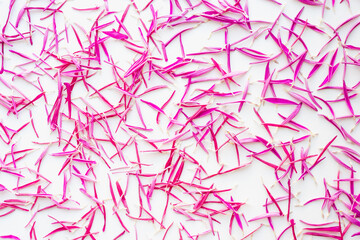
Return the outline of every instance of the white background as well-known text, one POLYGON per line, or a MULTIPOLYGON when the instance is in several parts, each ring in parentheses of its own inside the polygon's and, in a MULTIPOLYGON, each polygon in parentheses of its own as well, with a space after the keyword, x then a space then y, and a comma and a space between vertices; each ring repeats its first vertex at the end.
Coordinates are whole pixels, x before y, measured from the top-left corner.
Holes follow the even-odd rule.
MULTIPOLYGON (((62 199, 64 173, 68 178, 73 171, 67 168, 58 176, 66 157, 57 157, 50 155, 62 151, 65 143, 57 144, 58 133, 50 129, 45 108, 50 112, 58 93, 58 82, 40 71, 33 63, 18 67, 27 60, 9 52, 13 49, 36 59, 43 45, 43 34, 36 30, 33 34, 33 45, 27 40, 14 42, 12 48, 5 46, 5 67, 22 75, 38 87, 38 78, 46 94, 47 104, 42 98, 17 115, 7 113, 6 108, 1 108, 1 122, 13 130, 30 121, 29 108, 32 112, 34 123, 40 137, 36 137, 30 124, 15 136, 10 144, 0 143, 0 155, 2 159, 11 152, 11 145, 16 150, 32 148, 26 157, 17 163, 18 172, 26 177, 20 179, 4 172, 0 172, 0 183, 10 190, 0 192, 1 201, 14 198, 30 201, 24 207, 29 209, 34 197, 17 197, 17 191, 12 189, 35 180, 37 176, 25 168, 36 169, 34 164, 46 146, 33 142, 52 142, 42 162, 40 173, 51 181, 49 185, 44 180, 20 193, 36 193, 37 186, 41 185, 57 202, 62 199), (42 74, 38 75, 28 71, 35 71, 42 74)), ((343 98, 341 90, 316 90, 327 74, 329 60, 340 43, 335 39, 317 56, 320 49, 334 34, 326 24, 335 27, 350 17, 360 13, 360 1, 351 1, 351 9, 345 1, 331 6, 331 1, 327 2, 323 18, 321 6, 308 6, 294 0, 282 1, 282 7, 266 0, 248 0, 249 18, 270 23, 253 23, 252 28, 261 30, 269 27, 281 11, 292 18, 305 6, 301 18, 323 30, 325 35, 306 29, 302 36, 309 50, 307 59, 319 60, 325 53, 330 52, 326 62, 309 81, 313 94, 329 100, 343 98)), ((232 86, 231 91, 244 91, 245 82, 249 81, 249 93, 241 113, 237 112, 238 104, 216 105, 221 102, 238 101, 241 95, 226 98, 210 97, 200 100, 210 107, 217 107, 227 113, 233 113, 238 122, 232 122, 247 129, 241 138, 259 136, 271 140, 253 111, 254 107, 259 111, 265 122, 282 123, 277 113, 287 116, 294 110, 295 106, 278 106, 263 101, 260 97, 262 89, 266 64, 249 64, 255 60, 233 51, 231 55, 231 67, 233 72, 244 71, 242 75, 233 77, 240 86, 232 86)), ((288 195, 276 182, 273 169, 246 155, 250 153, 240 148, 241 164, 252 163, 242 169, 201 182, 203 186, 209 187, 213 184, 216 189, 232 189, 219 195, 228 201, 233 197, 234 201, 247 203, 238 210, 248 220, 265 213, 264 203, 267 196, 263 183, 276 198, 288 195)), ((54 220, 76 222, 92 207, 97 207, 92 201, 78 190, 83 187, 79 178, 72 176, 66 194, 72 201, 66 206, 79 208, 75 210, 53 208, 39 213, 32 219, 37 210, 54 203, 48 199, 40 199, 33 209, 27 212, 18 210, 7 216, 0 218, 0 235, 15 235, 21 239, 29 239, 29 233, 34 221, 38 240, 61 225, 53 224, 54 220)), ((349 171, 338 165, 326 151, 326 159, 311 171, 314 177, 307 175, 303 181, 296 181, 301 174, 295 174, 291 180, 292 190, 295 196, 291 201, 291 216, 296 222, 295 228, 299 239, 312 239, 302 235, 303 224, 299 220, 314 223, 337 221, 337 216, 333 210, 321 209, 321 200, 304 206, 305 202, 313 198, 324 196, 324 180, 333 187, 339 170, 343 178, 350 177, 349 171)), ((114 188, 117 180, 124 190, 128 182, 126 198, 132 215, 137 216, 139 210, 138 191, 138 181, 134 175, 127 176, 126 172, 134 172, 139 168, 135 163, 127 166, 116 157, 109 170, 99 157, 85 149, 86 155, 98 163, 93 166, 96 176, 96 185, 99 199, 104 202, 107 212, 106 231, 102 232, 103 218, 98 210, 92 230, 96 239, 112 239, 123 231, 113 212, 113 204, 110 193, 108 176, 110 174, 114 188)), ((339 135, 333 144, 360 150, 355 144, 345 141, 336 129, 319 115, 332 116, 325 105, 319 101, 323 109, 316 112, 304 105, 295 120, 311 130, 297 133, 287 130, 270 127, 276 149, 285 157, 278 144, 309 134, 310 139, 295 145, 295 157, 299 160, 301 147, 309 147, 309 155, 320 153, 322 148, 335 136, 339 135)), ((66 59, 78 56, 75 52, 81 49, 70 26, 77 30, 85 47, 90 45, 78 26, 81 26, 88 34, 97 16, 104 8, 104 1, 79 1, 68 1, 62 9, 63 13, 56 13, 57 32, 61 32, 67 25, 70 41, 63 40, 59 45, 59 56, 66 59), (100 6, 98 11, 77 11, 71 7, 82 8, 100 6)), ((212 32, 224 24, 214 21, 160 29, 153 36, 155 40, 165 42, 181 30, 189 26, 195 28, 181 35, 186 54, 202 51, 207 47, 224 47, 224 30, 212 32)), ((231 211, 214 216, 222 224, 214 223, 215 232, 223 239, 240 239, 262 224, 265 225, 253 235, 252 239, 276 239, 282 230, 289 225, 285 217, 273 218, 274 233, 266 219, 252 222, 247 225, 241 216, 245 231, 240 230, 234 220, 232 236, 228 234, 231 211)), ((213 143, 208 135, 203 141, 210 154, 205 153, 192 138, 177 143, 177 149, 186 149, 206 170, 209 175, 215 174, 223 164, 225 170, 237 167, 235 147, 230 143, 219 151, 220 165, 216 162, 213 143)), ((174 187, 173 192, 182 199, 182 204, 172 198, 163 224, 167 227, 174 222, 168 233, 167 239, 178 239, 181 222, 191 234, 195 235, 210 229, 208 219, 193 216, 199 221, 190 221, 173 210, 180 206, 190 210, 194 201, 179 188, 174 187)), ((143 95, 142 99, 161 106, 176 89, 175 97, 164 110, 168 116, 174 117, 188 79, 166 75, 172 82, 165 81, 153 73, 148 88, 166 84, 166 88, 143 95)), ((118 211, 129 231, 121 239, 135 239, 136 230, 139 239, 161 239, 166 231, 156 223, 130 220, 125 214, 125 210, 121 207, 118 211)), ((160 125, 156 124, 156 111, 139 100, 142 114, 152 132, 142 131, 149 139, 163 139, 173 137, 177 128, 166 129, 170 119, 161 114, 160 125)), ((160 172, 168 158, 168 153, 145 152, 154 148, 136 135, 142 162, 151 166, 144 166, 144 172, 155 174, 160 172)), ((108 39, 105 44, 115 63, 125 71, 120 71, 122 76, 139 56, 127 49, 123 41, 108 39)), ((0 94, 19 96, 18 89, 31 100, 41 92, 20 77, 5 72, 0 78, 16 88, 10 89, 1 84, 0 94)), ((143 45, 137 28, 141 28, 140 17, 148 27, 152 18, 149 7, 139 15, 132 5, 124 22, 136 44, 143 45)), ((87 92, 83 84, 79 81, 72 92, 73 103, 85 110, 84 98, 100 112, 110 109, 99 97, 91 95, 93 91, 87 92)), ((255 39, 251 38, 234 46, 252 48, 272 56, 279 53, 279 49, 270 38, 265 39, 266 31, 255 39)), ((101 48, 101 65, 91 64, 102 68, 88 82, 98 89, 114 81, 111 67, 105 62, 106 56, 101 48)), ((185 99, 188 100, 200 93, 197 89, 209 89, 214 83, 218 92, 229 92, 224 81, 217 80, 192 85, 185 99)), ((156 219, 161 219, 167 195, 160 191, 155 191, 151 199, 151 212, 156 219)), ((288 63, 284 55, 269 64, 271 71, 275 69, 274 79, 293 78, 293 73, 289 68, 278 72, 288 63)), ((130 1, 109 1, 109 10, 117 12, 101 19, 100 25, 114 20, 114 14, 120 19, 130 1)), ((179 37, 167 46, 168 62, 155 60, 160 66, 165 67, 181 56, 179 37)), ((283 27, 290 28, 291 22, 282 15, 273 30, 275 36, 279 30, 284 44, 291 47, 294 37, 287 42, 287 32, 283 27)), ((72 239, 83 235, 89 221, 80 221, 77 226, 84 227, 70 233, 65 231, 52 235, 48 239, 72 239)), ((116 140, 122 145, 129 139, 131 131, 122 123, 123 130, 114 133, 119 119, 108 119, 116 140)), ((356 117, 336 121, 358 140, 359 131, 356 117)), ((45 20, 39 19, 47 15, 40 11, 31 11, 33 24, 53 29, 52 17, 45 20)), ((229 30, 229 44, 251 34, 239 26, 231 26, 229 30)), ((359 80, 359 70, 355 67, 347 67, 346 86, 354 86, 359 80)), ((196 56, 195 59, 210 62, 212 56, 226 70, 226 53, 196 56)), ((102 92, 109 102, 116 105, 122 95, 114 86, 102 92)), ((169 15, 169 2, 164 0, 154 0, 153 5, 159 16, 169 15)), ((63 138, 68 139, 74 127, 74 121, 62 116, 63 138)), ((128 114, 127 125, 142 126, 135 104, 128 114)), ((194 165, 186 163, 180 180, 191 181, 195 170, 194 165)), ((332 105, 336 111, 336 117, 351 114, 343 101, 332 105)), ((225 140, 228 132, 240 132, 227 124, 219 133, 217 140, 220 146, 225 140)), ((280 85, 275 87, 277 96, 294 100, 288 94, 292 87, 280 85)), ((14 24, 18 13, 26 2, 17 0, 12 10, 10 22, 14 24)), ((0 1, 0 22, 4 24, 8 11, 8 1, 0 1)), ((342 76, 343 64, 332 79, 331 86, 342 86, 342 76)), ((211 66, 194 63, 174 71, 178 73, 211 66)), ((126 160, 136 162, 136 157, 133 145, 123 151, 126 160)), ((360 32, 355 28, 347 43, 357 45, 360 32)), ((115 153, 115 149, 109 143, 101 143, 109 157, 115 153)), ((341 29, 341 36, 346 36, 347 31, 360 20, 356 19, 341 29)), ((264 151, 264 146, 258 143, 245 145, 255 151, 264 151)), ((302 76, 307 76, 313 65, 305 63, 301 69, 302 76)), ((60 112, 68 115, 65 89, 60 112)), ((18 30, 27 31, 27 17, 23 15, 18 30)), ((28 6, 47 6, 49 1, 29 1, 28 6)), ((99 138, 106 138, 103 129, 96 124, 94 131, 99 138)), ((339 154, 344 162, 359 170, 358 164, 339 154)), ((188 16, 210 10, 203 6, 189 12, 188 16)), ((351 100, 355 113, 359 113, 358 96, 351 100)), ((83 174, 87 169, 86 164, 73 163, 83 174)), ((292 49, 299 55, 304 51, 298 42, 292 49)), ((151 43, 150 50, 154 57, 162 57, 151 43)), ((351 233, 360 231, 358 227, 352 226, 346 236, 349 240, 351 233)), ((53 68, 61 63, 51 58, 47 61, 53 68)), ((145 1, 134 1, 140 10, 146 5, 145 1)), ((219 73, 212 71, 205 78, 220 77, 219 73)), ((143 185, 150 184, 153 178, 141 178, 143 185)), ((279 206, 287 213, 287 201, 282 201, 279 206)), ((215 239, 211 232, 198 239, 215 239)), ((342 53, 340 49, 335 62, 343 62, 342 53)), ((8 25, 5 33, 10 34, 17 33, 8 25)), ((115 22, 105 30, 117 29, 118 24, 115 22)), ((290 230, 281 239, 292 239, 290 230)), ((207 117, 195 123, 200 125, 209 121, 207 117)), ((357 51, 348 51, 349 55, 358 58, 357 51)), ((78 119, 77 110, 73 107, 72 117, 78 119)), ((225 205, 213 204, 214 208, 226 209, 225 205)), ((170 143, 157 145, 161 148, 170 148, 170 143)), ((348 183, 341 183, 342 188, 349 191, 348 183)), ((146 88, 143 83, 137 93, 144 92, 146 88)), ((300 33, 303 27, 296 25, 295 32, 300 33)), ((62 82, 70 82, 71 78, 63 76, 62 82)), ((184 9, 189 5, 184 1, 179 1, 184 9)), ((53 34, 49 33, 48 44, 53 40, 53 34)), ((92 183, 87 183, 88 190, 92 193, 92 183)), ((144 69, 144 76, 148 78, 147 65, 144 69)), ((275 156, 269 153, 264 158, 271 159, 275 156)), ((198 191, 197 187, 189 187, 189 191, 198 191)), ((53 75, 58 71, 54 68, 49 71, 53 75)), ((277 211, 276 207, 272 205, 269 211, 277 211)), ((149 210, 144 195, 143 204, 149 210)), ((175 14, 180 14, 174 3, 175 14)), ((266 97, 272 97, 269 88, 266 97)), ((11 162, 11 154, 5 162, 11 162)), ((110 160, 100 149, 105 159, 110 160)), ((182 237, 188 238, 183 230, 182 237)), ((63 1, 56 1, 56 7, 63 1)), ((351 93, 359 93, 357 88, 351 93)), ((178 121, 185 123, 184 117, 178 121)), ((312 158, 307 165, 314 163, 312 158)), ((9 208, 1 210, 4 214, 9 208)), ((185 110, 190 114, 194 110, 185 110)), ((212 196, 209 200, 218 200, 212 196)), ((296 165, 299 172, 301 165, 296 165)), ((344 220, 342 227, 347 226, 344 220)), ((126 81, 132 81, 130 76, 126 81)))

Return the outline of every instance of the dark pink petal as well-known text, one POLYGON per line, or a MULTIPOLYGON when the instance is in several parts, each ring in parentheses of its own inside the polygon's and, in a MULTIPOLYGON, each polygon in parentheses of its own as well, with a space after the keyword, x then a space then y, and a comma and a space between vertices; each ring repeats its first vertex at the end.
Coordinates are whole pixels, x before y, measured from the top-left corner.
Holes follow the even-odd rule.
POLYGON ((112 31, 104 31, 102 32, 109 36, 116 39, 121 40, 128 39, 128 36, 124 34, 122 34, 114 30, 112 31))

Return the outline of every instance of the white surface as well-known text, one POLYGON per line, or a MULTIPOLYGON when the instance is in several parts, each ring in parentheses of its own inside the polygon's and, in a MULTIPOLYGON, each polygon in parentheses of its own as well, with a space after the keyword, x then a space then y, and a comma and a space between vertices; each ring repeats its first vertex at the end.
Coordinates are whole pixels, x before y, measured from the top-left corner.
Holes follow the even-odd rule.
MULTIPOLYGON (((267 186, 275 197, 288 195, 276 183, 273 169, 253 159, 246 157, 249 153, 241 148, 241 164, 252 162, 243 169, 204 181, 202 186, 232 190, 220 196, 228 201, 233 197, 234 201, 247 203, 238 211, 249 219, 265 213, 264 203, 267 196, 263 184, 267 186)), ((44 106, 50 111, 58 93, 56 81, 45 75, 26 74, 26 70, 41 72, 34 64, 25 65, 22 69, 16 66, 26 60, 8 52, 10 48, 5 46, 5 68, 25 74, 26 78, 36 84, 38 77, 46 93, 48 104, 42 98, 30 107, 40 139, 36 137, 30 124, 15 136, 10 145, 0 142, 1 158, 11 151, 11 145, 15 144, 14 150, 34 148, 25 158, 17 163, 17 167, 35 169, 34 164, 46 146, 32 143, 58 141, 58 133, 50 130, 44 106)), ((221 105, 220 109, 235 116, 239 121, 238 125, 249 128, 241 137, 252 137, 257 135, 271 141, 253 110, 254 105, 266 122, 281 123, 278 112, 286 116, 293 111, 294 106, 276 106, 260 100, 266 63, 250 65, 254 60, 235 52, 231 56, 232 71, 248 71, 244 75, 233 77, 241 87, 233 85, 231 91, 242 91, 246 81, 250 81, 248 100, 254 104, 245 104, 241 112, 237 112, 238 104, 221 105)), ((96 204, 78 190, 83 187, 78 177, 72 176, 66 194, 73 202, 68 206, 80 208, 72 211, 56 208, 40 212, 31 220, 36 210, 54 204, 48 199, 39 199, 34 208, 28 212, 17 210, 8 216, 0 218, 0 236, 12 234, 27 240, 32 225, 36 220, 35 229, 39 240, 58 226, 50 216, 60 221, 77 221, 96 204)), ((126 197, 132 216, 139 216, 138 182, 135 176, 127 176, 126 172, 139 169, 135 163, 128 167, 116 157, 109 170, 98 156, 85 149, 86 155, 97 162, 93 167, 96 177, 96 185, 99 199, 104 202, 107 213, 106 231, 102 232, 103 218, 97 211, 91 232, 96 232, 95 239, 112 239, 124 230, 113 213, 113 204, 109 190, 108 173, 111 177, 115 193, 115 181, 119 181, 123 189, 129 182, 126 197)), ((333 186, 339 169, 343 178, 349 177, 349 172, 337 164, 327 152, 326 159, 311 171, 315 177, 306 176, 304 181, 298 181, 299 173, 292 178, 292 190, 296 197, 291 200, 291 216, 296 222, 295 228, 300 240, 303 226, 299 220, 315 223, 337 221, 337 216, 333 211, 321 210, 321 201, 303 206, 310 199, 324 196, 323 178, 333 186)), ((321 150, 335 135, 339 135, 334 143, 360 150, 354 144, 344 141, 336 129, 317 114, 331 116, 324 104, 319 101, 324 111, 315 112, 304 105, 295 120, 309 128, 312 132, 301 131, 295 134, 287 130, 270 127, 274 137, 274 145, 311 133, 311 140, 296 144, 295 157, 300 159, 300 149, 310 147, 309 154, 319 154, 321 150)), ((71 25, 80 33, 84 47, 89 45, 84 35, 75 24, 80 25, 88 32, 97 16, 104 7, 104 1, 67 1, 63 8, 63 14, 56 13, 58 33, 67 25, 69 33, 69 44, 64 39, 59 46, 59 56, 70 59, 76 51, 81 50, 75 38, 71 25), (100 6, 98 11, 75 11, 72 7, 84 8, 100 6)), ((221 239, 240 239, 260 225, 265 225, 253 235, 252 239, 276 239, 281 231, 289 225, 285 217, 273 218, 275 233, 269 228, 267 220, 251 222, 248 227, 241 217, 245 231, 240 230, 234 220, 232 237, 228 232, 231 211, 214 217, 222 224, 214 223, 214 229, 221 239)), ((216 162, 213 143, 208 135, 204 142, 210 154, 205 153, 192 139, 178 142, 176 147, 187 151, 205 168, 209 175, 217 172, 223 163, 225 169, 237 167, 235 148, 230 143, 220 151, 220 165, 216 162)), ((166 239, 179 239, 178 230, 181 222, 191 234, 195 235, 210 229, 209 220, 193 216, 200 221, 186 221, 185 217, 172 211, 181 205, 190 211, 195 200, 183 193, 183 189, 174 187, 173 192, 182 197, 182 204, 171 198, 164 222, 166 228, 173 222, 166 239)), ((332 8, 328 0, 329 9, 325 9, 324 19, 321 15, 321 7, 306 6, 301 17, 310 23, 318 26, 331 36, 332 32, 324 23, 336 26, 351 16, 360 13, 360 2, 351 0, 351 12, 345 1, 332 8)), ((224 47, 224 31, 211 32, 223 24, 213 21, 208 21, 197 26, 194 30, 181 34, 186 53, 198 52, 207 47, 224 47)), ((176 89, 174 99, 165 109, 166 114, 173 117, 178 108, 177 104, 183 95, 187 79, 175 77, 170 84, 152 73, 148 86, 167 85, 167 88, 144 95, 142 99, 161 106, 176 89)), ((64 142, 59 147, 56 143, 51 145, 39 171, 53 183, 47 185, 42 179, 40 185, 58 201, 62 198, 63 172, 59 177, 58 173, 66 158, 50 156, 63 150, 64 142)), ((273 21, 281 10, 293 19, 304 4, 294 0, 284 1, 283 8, 267 0, 248 0, 250 19, 273 21)), ((132 220, 126 217, 124 208, 119 213, 129 230, 121 239, 135 239, 136 228, 138 239, 161 239, 165 231, 156 223, 132 220)), ((138 100, 144 117, 152 132, 142 132, 150 139, 160 139, 172 137, 179 128, 165 129, 170 121, 164 115, 160 115, 160 125, 155 124, 157 112, 138 100)), ((123 42, 110 38, 105 44, 115 63, 125 71, 140 56, 126 49, 123 42)), ((81 98, 85 99, 100 111, 109 109, 98 97, 90 96, 80 81, 75 85, 72 95, 73 102, 84 110, 86 106, 81 98)), ((141 161, 152 166, 142 168, 144 172, 156 174, 161 171, 168 158, 168 154, 141 152, 141 161)), ((248 39, 236 47, 250 47, 273 56, 281 50, 272 41, 264 39, 265 32, 255 40, 248 39)), ((309 55, 318 61, 318 51, 330 38, 326 36, 306 30, 302 36, 309 49, 309 55)), ((110 66, 103 61, 107 58, 101 49, 102 69, 87 81, 98 89, 114 81, 110 66)), ((30 45, 28 40, 14 43, 13 49, 32 57, 32 53, 40 54, 44 36, 36 30, 33 35, 34 45, 30 45)), ((17 116, 7 113, 1 106, 1 123, 15 130, 30 120, 28 110, 24 110, 17 116)), ((17 87, 31 100, 41 92, 22 79, 6 73, 0 76, 8 83, 17 87)), ((131 6, 125 24, 137 44, 143 45, 137 28, 141 26, 138 13, 131 6)), ((158 189, 151 198, 151 212, 156 219, 161 219, 167 196, 158 189)), ((225 83, 220 81, 193 84, 186 97, 186 101, 200 93, 196 89, 207 89, 216 83, 216 91, 228 92, 225 83)), ((168 61, 155 61, 162 66, 170 64, 181 54, 178 37, 167 47, 168 61)), ((159 29, 154 38, 164 42, 188 25, 159 29)), ((109 124, 117 141, 122 145, 131 137, 123 130, 115 132, 119 119, 109 119, 109 124)), ((47 14, 34 10, 31 14, 33 23, 52 29, 52 18, 40 21, 47 14)), ((84 235, 85 227, 69 233, 65 231, 53 235, 46 239, 71 239, 84 235)), ((315 91, 329 70, 325 64, 311 79, 311 89, 315 91)), ((235 42, 250 33, 233 25, 229 30, 229 43, 235 42)), ((226 53, 196 56, 195 59, 210 62, 210 57, 215 58, 226 71, 226 53)), ((109 1, 109 8, 120 18, 129 1, 109 1)), ((0 183, 10 190, 17 186, 17 178, 2 172, 0 176, 0 183)), ((113 87, 102 93, 115 106, 123 94, 113 87)), ((159 16, 168 15, 169 1, 154 0, 153 4, 159 16)), ((347 71, 347 85, 352 86, 358 82, 359 68, 349 67, 347 71)), ((63 116, 62 137, 68 139, 74 128, 74 122, 63 116)), ((216 97, 202 99, 203 103, 210 102, 209 107, 216 107, 216 103, 239 100, 240 96, 226 98, 216 97)), ((127 124, 143 127, 134 105, 128 115, 127 124)), ((359 131, 355 124, 357 118, 338 121, 348 131, 354 128, 353 136, 357 138, 359 131)), ((181 180, 190 182, 195 170, 194 166, 186 161, 181 180)), ((15 191, 2 191, 0 195, 1 200, 16 198, 33 201, 33 197, 17 197, 15 191)), ((26 177, 20 180, 19 185, 34 181, 37 175, 24 169, 20 173, 26 177)), ((134 144, 123 151, 126 161, 136 162, 134 144)), ((217 138, 220 146, 226 139, 226 133, 240 131, 226 125, 217 138)), ((4 23, 8 10, 8 1, 0 1, 0 22, 4 23)), ((280 69, 288 63, 284 56, 270 63, 270 69, 280 69)), ((342 98, 330 90, 315 92, 319 96, 329 99, 342 98)), ((335 108, 337 117, 350 114, 343 101, 335 108)), ((291 70, 287 69, 274 75, 274 79, 294 78, 291 70)), ((287 93, 290 88, 275 86, 277 96, 292 99, 287 93)), ((154 150, 150 145, 137 136, 139 151, 154 150)), ((341 86, 342 68, 340 66, 331 84, 341 86)), ((174 72, 183 72, 211 65, 200 65, 195 63, 174 72)), ((1 85, 0 94, 19 96, 17 92, 1 85)), ((149 8, 140 15, 146 24, 150 25, 151 13, 149 8)), ((334 40, 323 53, 330 51, 327 62, 339 43, 334 40)), ((101 143, 109 156, 117 152, 110 144, 101 143)), ((106 138, 103 129, 98 124, 93 131, 100 138, 106 138)), ((17 0, 12 11, 17 14, 26 1, 17 0)), ((29 1, 29 6, 47 6, 49 1, 29 1)), ((357 28, 349 39, 350 43, 356 45, 359 34, 357 28)), ((27 31, 27 20, 23 16, 18 30, 27 31)), ((275 25, 274 34, 279 30, 286 44, 287 32, 275 25)), ((60 110, 67 115, 66 90, 60 110)), ((351 100, 355 113, 359 113, 358 97, 351 100)), ((306 77, 310 69, 310 65, 304 64, 300 72, 306 77)), ((279 25, 290 27, 290 21, 281 16, 279 25)), ((265 148, 260 144, 248 144, 256 152, 265 148)), ((83 174, 88 169, 84 164, 74 163, 83 174)), ((101 24, 114 20, 113 14, 101 19, 101 24)), ((262 29, 270 25, 253 23, 253 29, 262 29)), ((152 56, 162 57, 151 43, 152 56)), ((36 193, 36 185, 20 192, 36 193)), ((359 169, 358 164, 345 157, 344 161, 359 169)), ((198 239, 216 239, 209 232, 198 239)), ((200 125, 206 123, 211 118, 207 117, 195 122, 200 125)), ((140 178, 143 184, 150 184, 153 178, 140 178)), ((283 211, 287 213, 287 201, 279 203, 283 211)), ((145 1, 135 1, 140 10, 146 5, 145 1)), ((298 43, 293 48, 299 55, 303 50, 298 43)), ((291 231, 287 231, 281 239, 291 239, 291 231)), ((215 209, 225 209, 226 205, 212 204, 215 209)), ((49 63, 53 68, 61 64, 51 59, 49 63)), ((360 228, 352 226, 348 232, 358 232, 360 228)), ((17 16, 13 13, 9 21, 14 24, 17 16)), ((205 77, 221 76, 213 71, 205 77)), ((88 191, 93 194, 92 184, 87 183, 88 191)), ((117 29, 116 22, 105 30, 117 29)), ((265 154, 264 159, 272 159, 274 154, 265 154)), ((15 34, 9 25, 5 33, 15 34)), ((161 148, 172 147, 169 143, 157 146, 161 148)), ((62 82, 70 82, 72 78, 62 77, 62 82)), ((338 52, 337 62, 342 61, 342 53, 338 52)), ((81 221, 78 226, 87 226, 88 221, 81 221)), ((137 93, 143 92, 146 88, 142 84, 137 93)), ((145 195, 142 202, 149 211, 145 195)), ((71 172, 66 168, 64 172, 68 178, 71 172)), ((78 117, 74 106, 72 117, 78 117)), ((189 187, 189 191, 197 191, 197 187, 189 187)), ((180 1, 183 7, 187 6, 186 1, 180 1)), ((48 45, 54 35, 49 34, 48 45)), ((50 69, 51 74, 55 74, 57 69, 50 69)), ((270 206, 270 211, 276 211, 275 206, 270 206)), ((146 80, 148 66, 144 68, 146 80)), ((203 7, 194 12, 206 11, 203 7)), ((297 25, 296 32, 301 32, 301 28, 297 25)), ((344 27, 342 35, 350 28, 344 27)), ((358 57, 356 51, 348 52, 358 57)), ((271 97, 270 88, 266 96, 271 97)), ((109 161, 107 156, 102 152, 103 157, 109 161)), ((182 237, 188 238, 183 230, 182 237)), ((6 162, 12 162, 9 155, 6 162)), ((194 110, 186 109, 189 114, 194 110)), ((218 200, 212 196, 209 200, 218 200)), ((343 183, 345 189, 349 184, 343 183)), ((131 76, 126 81, 131 82, 131 76)), ((129 129, 122 123, 124 129, 129 129)))

